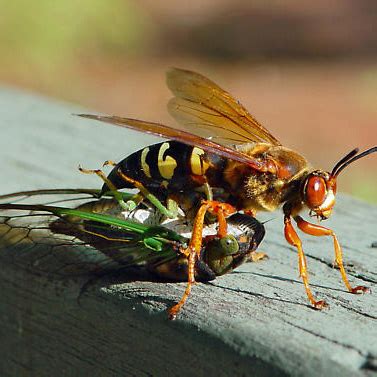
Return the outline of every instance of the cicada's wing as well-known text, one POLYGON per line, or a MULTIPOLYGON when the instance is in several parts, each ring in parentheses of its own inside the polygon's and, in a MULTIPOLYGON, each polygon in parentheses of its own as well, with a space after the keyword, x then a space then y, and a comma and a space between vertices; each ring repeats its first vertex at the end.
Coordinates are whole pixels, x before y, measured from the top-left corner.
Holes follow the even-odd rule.
POLYGON ((16 210, 11 211, 1 211, 0 222, 0 257, 4 266, 8 264, 38 273, 50 273, 56 275, 71 276, 75 276, 87 274, 94 272, 106 270, 110 262, 107 257, 89 244, 72 235, 57 234, 49 228, 57 219, 55 216, 44 213, 16 210))
MULTIPOLYGON (((162 253, 156 255, 155 251, 145 245, 139 233, 131 230, 126 230, 94 220, 83 220, 80 216, 60 214, 51 209, 60 207, 55 207, 38 204, 30 204, 30 198, 40 202, 41 198, 34 193, 27 192, 23 193, 27 203, 20 203, 20 198, 16 204, 6 203, 0 205, 0 258, 3 263, 9 263, 36 272, 67 276, 75 276, 94 273, 99 274, 150 261, 158 257, 173 258, 175 253, 168 248, 162 253)), ((111 220, 121 215, 115 201, 111 199, 103 199, 92 201, 92 197, 80 197, 76 195, 64 199, 59 194, 59 202, 65 204, 71 202, 82 211, 104 214, 111 220)), ((49 204, 58 202, 49 196, 49 204)))
POLYGON ((209 138, 217 143, 224 145, 235 145, 254 142, 262 142, 277 145, 281 145, 279 141, 246 110, 239 101, 212 81, 200 74, 192 71, 174 68, 167 72, 167 85, 174 95, 168 104, 168 109, 170 113, 183 128, 185 130, 194 134, 205 138, 209 138))
POLYGON ((61 275, 75 276, 93 272, 99 268, 103 269, 107 262, 105 258, 89 245, 73 237, 54 234, 49 228, 52 216, 24 214, 22 215, 9 213, 5 216, 1 215, 0 222, 0 257, 3 265, 11 264, 38 273, 49 273, 61 275))
POLYGON ((27 199, 35 197, 41 197, 46 199, 50 196, 51 197, 55 196, 60 203, 63 200, 58 195, 65 196, 67 200, 81 200, 87 197, 96 198, 100 196, 101 190, 93 189, 70 189, 45 189, 25 191, 14 192, 9 194, 0 195, 0 202, 10 202, 14 203, 16 199, 25 201, 27 199))

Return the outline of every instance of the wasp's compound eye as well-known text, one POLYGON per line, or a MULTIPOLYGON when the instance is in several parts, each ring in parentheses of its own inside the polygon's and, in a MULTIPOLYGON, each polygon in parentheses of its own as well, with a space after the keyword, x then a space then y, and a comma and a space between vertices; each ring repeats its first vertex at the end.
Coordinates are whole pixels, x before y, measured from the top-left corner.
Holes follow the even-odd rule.
POLYGON ((325 201, 327 192, 326 183, 323 177, 313 175, 309 177, 307 183, 305 192, 306 202, 309 208, 314 208, 318 207, 325 201))

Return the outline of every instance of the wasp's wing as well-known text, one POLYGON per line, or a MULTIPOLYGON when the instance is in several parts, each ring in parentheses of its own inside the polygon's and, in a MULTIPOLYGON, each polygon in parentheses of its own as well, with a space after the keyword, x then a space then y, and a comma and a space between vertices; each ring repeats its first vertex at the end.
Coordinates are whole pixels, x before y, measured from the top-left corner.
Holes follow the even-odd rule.
POLYGON ((106 116, 87 114, 76 114, 79 116, 104 122, 154 135, 160 137, 171 139, 190 145, 199 147, 208 152, 220 155, 226 158, 246 164, 257 170, 262 170, 264 167, 263 163, 243 153, 225 145, 221 145, 203 137, 181 130, 157 123, 134 119, 115 116, 106 116))
POLYGON ((227 145, 232 144, 240 144, 254 142, 264 142, 276 145, 281 145, 279 141, 264 127, 236 100, 227 92, 210 80, 200 74, 191 71, 174 68, 167 72, 167 85, 175 96, 168 104, 168 109, 171 115, 176 119, 178 123, 184 126, 186 130, 205 138, 210 138, 221 144, 227 145))

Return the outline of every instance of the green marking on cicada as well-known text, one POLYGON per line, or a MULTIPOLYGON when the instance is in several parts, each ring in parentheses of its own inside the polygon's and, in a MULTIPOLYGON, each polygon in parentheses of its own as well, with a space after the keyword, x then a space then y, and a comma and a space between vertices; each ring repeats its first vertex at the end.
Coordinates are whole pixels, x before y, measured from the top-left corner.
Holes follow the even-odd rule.
POLYGON ((109 215, 82 211, 80 210, 54 206, 37 205, 17 204, 10 204, 0 204, 0 209, 19 210, 42 211, 51 213, 57 216, 74 216, 84 220, 89 220, 126 230, 138 234, 146 246, 156 251, 160 251, 164 250, 164 245, 168 244, 175 241, 187 240, 174 232, 161 227, 156 227, 152 228, 142 224, 117 218, 109 215))

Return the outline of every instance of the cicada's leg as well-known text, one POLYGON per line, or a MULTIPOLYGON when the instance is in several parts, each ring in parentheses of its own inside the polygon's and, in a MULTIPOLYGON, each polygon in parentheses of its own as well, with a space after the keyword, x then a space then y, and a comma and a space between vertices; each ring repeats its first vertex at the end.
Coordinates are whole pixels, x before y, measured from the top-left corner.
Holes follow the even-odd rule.
POLYGON ((218 233, 219 237, 225 236, 227 231, 226 216, 235 211, 235 210, 230 204, 213 201, 203 201, 198 211, 193 224, 192 234, 188 248, 182 252, 188 259, 188 283, 184 294, 179 302, 168 310, 169 319, 175 319, 179 311, 186 301, 191 292, 192 285, 195 284, 195 261, 200 257, 202 242, 202 237, 205 215, 208 211, 217 215, 219 224, 219 228, 218 233))
MULTIPOLYGON (((249 256, 249 257, 247 261, 250 262, 258 262, 269 258, 268 254, 264 253, 266 252, 256 251, 252 251, 249 256)), ((256 210, 250 209, 246 210, 244 210, 244 214, 250 216, 254 218, 256 217, 256 210)))
MULTIPOLYGON (((130 211, 134 210, 144 199, 144 196, 139 192, 132 196, 132 198, 125 203, 125 206, 122 205, 123 201, 120 203, 123 209, 130 211)), ((111 160, 106 160, 103 164, 104 167, 109 165, 114 167, 118 164, 117 163, 111 160)), ((116 191, 117 190, 112 182, 111 182, 111 186, 107 183, 111 181, 108 179, 105 182, 111 190, 113 193, 113 189, 114 187, 116 191)))
POLYGON ((107 160, 103 163, 103 167, 107 166, 111 166, 115 167, 117 164, 117 163, 111 160, 107 160))
POLYGON ((335 260, 335 264, 338 266, 344 283, 349 292, 354 293, 363 293, 369 290, 366 286, 360 286, 352 287, 349 282, 346 272, 344 268, 343 261, 342 250, 337 238, 333 230, 323 227, 319 225, 310 223, 306 221, 300 216, 295 216, 294 219, 296 221, 298 228, 307 234, 314 236, 331 236, 334 242, 335 260))
POLYGON ((263 252, 252 251, 249 255, 247 262, 252 262, 254 263, 259 262, 264 260, 269 259, 269 255, 263 252))
MULTIPOLYGON (((81 173, 88 174, 95 174, 103 180, 110 189, 110 190, 114 197, 118 202, 122 209, 126 210, 130 210, 129 205, 125 203, 121 194, 114 185, 107 177, 104 172, 100 169, 85 169, 80 166, 78 168, 81 173)), ((103 164, 105 165, 108 163, 106 162, 103 164)))
POLYGON ((212 201, 213 199, 213 192, 211 187, 208 182, 205 182, 203 185, 205 195, 206 195, 207 200, 212 201))
POLYGON ((178 202, 171 197, 169 196, 166 201, 166 206, 169 213, 170 213, 176 217, 178 216, 178 212, 179 208, 178 202))
POLYGON ((201 192, 204 193, 206 200, 211 201, 213 200, 213 192, 211 187, 208 182, 205 181, 201 186, 196 189, 197 192, 201 192))
POLYGON ((177 217, 177 211, 172 208, 168 208, 162 204, 160 200, 154 195, 140 182, 130 177, 125 174, 119 169, 118 168, 117 174, 123 179, 127 182, 131 184, 140 191, 141 194, 147 199, 165 216, 169 218, 173 218, 177 217))
POLYGON ((308 279, 306 258, 302 247, 302 243, 293 226, 291 222, 291 217, 285 214, 284 220, 285 226, 284 231, 286 240, 293 246, 297 248, 298 254, 299 272, 304 284, 307 296, 312 305, 317 309, 321 309, 327 306, 326 302, 322 300, 318 301, 315 300, 310 288, 308 279))

